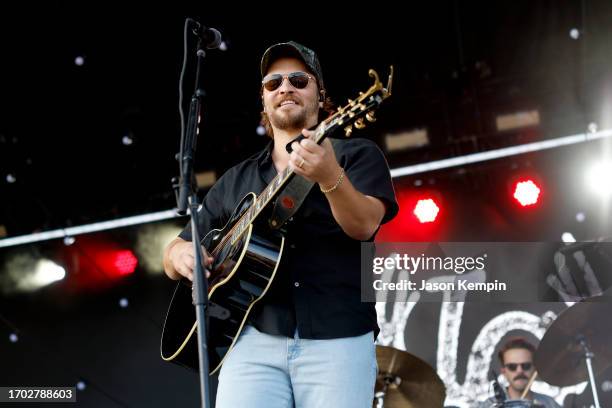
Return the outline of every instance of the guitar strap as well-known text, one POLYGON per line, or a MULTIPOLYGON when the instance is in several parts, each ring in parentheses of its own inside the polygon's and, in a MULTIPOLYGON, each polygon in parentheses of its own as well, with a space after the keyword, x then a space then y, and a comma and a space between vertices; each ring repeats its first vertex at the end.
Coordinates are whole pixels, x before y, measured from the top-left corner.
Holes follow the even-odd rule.
MULTIPOLYGON (((299 175, 295 175, 292 179, 283 189, 275 201, 271 216, 268 221, 269 227, 274 230, 281 228, 287 220, 293 216, 300 207, 315 183, 307 180, 299 175)), ((329 138, 336 153, 338 147, 339 139, 329 138)))

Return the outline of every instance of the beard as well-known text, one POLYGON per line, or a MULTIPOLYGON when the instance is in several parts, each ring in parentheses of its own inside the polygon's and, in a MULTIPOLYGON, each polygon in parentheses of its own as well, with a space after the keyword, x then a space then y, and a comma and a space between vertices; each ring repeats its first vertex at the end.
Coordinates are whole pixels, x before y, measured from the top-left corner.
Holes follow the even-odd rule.
POLYGON ((317 117, 318 113, 318 102, 314 100, 314 103, 288 111, 279 112, 278 110, 274 110, 271 114, 268 115, 269 120, 273 127, 283 130, 291 130, 293 129, 301 131, 301 129, 308 127, 309 123, 308 122, 310 118, 314 116, 317 117))

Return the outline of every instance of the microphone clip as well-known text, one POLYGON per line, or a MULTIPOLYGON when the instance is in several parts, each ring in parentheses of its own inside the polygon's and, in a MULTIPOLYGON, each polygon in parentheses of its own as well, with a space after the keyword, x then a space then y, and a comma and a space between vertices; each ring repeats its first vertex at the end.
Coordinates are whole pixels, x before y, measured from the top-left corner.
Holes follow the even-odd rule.
POLYGON ((191 26, 191 30, 196 37, 201 41, 201 47, 208 49, 216 49, 220 47, 222 42, 222 37, 220 32, 216 29, 207 27, 192 18, 188 18, 189 22, 191 26))

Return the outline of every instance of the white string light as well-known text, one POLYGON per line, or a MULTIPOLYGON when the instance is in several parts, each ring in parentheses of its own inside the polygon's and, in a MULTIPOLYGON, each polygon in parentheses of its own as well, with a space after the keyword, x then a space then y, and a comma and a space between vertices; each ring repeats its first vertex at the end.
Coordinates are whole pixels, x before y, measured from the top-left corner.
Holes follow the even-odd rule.
MULTIPOLYGON (((424 163, 392 169, 391 176, 395 178, 437 170, 507 157, 537 151, 544 150, 611 137, 612 129, 607 129, 601 131, 577 134, 553 139, 471 154, 463 156, 424 163)), ((8 238, 0 239, 0 248, 60 238, 94 232, 176 218, 180 217, 174 209, 164 211, 91 224, 8 238)))

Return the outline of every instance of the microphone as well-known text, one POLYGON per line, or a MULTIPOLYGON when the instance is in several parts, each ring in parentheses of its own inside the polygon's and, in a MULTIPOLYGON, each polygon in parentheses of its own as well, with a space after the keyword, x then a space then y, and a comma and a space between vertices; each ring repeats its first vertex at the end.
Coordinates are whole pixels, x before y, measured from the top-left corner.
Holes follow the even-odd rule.
POLYGON ((215 49, 219 48, 222 42, 222 36, 220 32, 216 29, 207 27, 201 24, 197 20, 189 19, 193 26, 192 30, 195 35, 201 40, 203 44, 206 49, 215 49))
POLYGON ((506 400, 506 395, 498 381, 496 372, 492 369, 490 371, 490 377, 493 381, 493 386, 494 390, 495 398, 497 402, 502 403, 506 400))

